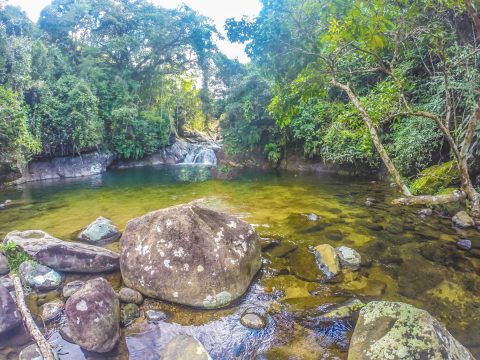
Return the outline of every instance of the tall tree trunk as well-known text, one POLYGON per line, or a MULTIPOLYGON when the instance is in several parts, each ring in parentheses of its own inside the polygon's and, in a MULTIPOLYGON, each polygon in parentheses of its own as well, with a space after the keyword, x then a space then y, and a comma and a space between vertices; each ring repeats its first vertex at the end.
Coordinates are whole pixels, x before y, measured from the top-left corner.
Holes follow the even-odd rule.
POLYGON ((339 88, 346 92, 350 100, 357 109, 361 114, 368 128, 373 142, 378 152, 389 172, 393 176, 394 180, 397 185, 407 197, 412 196, 410 191, 404 182, 400 174, 397 170, 389 156, 380 140, 377 130, 372 120, 364 107, 349 85, 347 85, 340 83, 333 77, 332 83, 335 87, 339 88))

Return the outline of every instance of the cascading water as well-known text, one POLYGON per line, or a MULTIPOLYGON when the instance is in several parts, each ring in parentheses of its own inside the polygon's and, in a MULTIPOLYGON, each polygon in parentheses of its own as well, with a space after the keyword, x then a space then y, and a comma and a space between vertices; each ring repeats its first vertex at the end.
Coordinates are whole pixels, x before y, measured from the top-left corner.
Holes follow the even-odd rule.
POLYGON ((214 150, 208 147, 201 147, 199 146, 192 150, 184 159, 183 164, 195 164, 211 166, 217 166, 217 159, 214 150))

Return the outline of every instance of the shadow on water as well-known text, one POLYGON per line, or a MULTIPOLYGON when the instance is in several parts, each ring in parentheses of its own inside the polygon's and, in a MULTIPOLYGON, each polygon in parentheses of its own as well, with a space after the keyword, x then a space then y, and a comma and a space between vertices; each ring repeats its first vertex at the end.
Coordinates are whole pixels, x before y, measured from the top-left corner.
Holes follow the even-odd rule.
MULTIPOLYGON (((13 200, 10 206, 0 212, 0 237, 12 230, 42 229, 62 239, 72 239, 79 230, 98 216, 109 217, 123 230, 128 220, 150 211, 202 198, 207 206, 236 215, 253 224, 262 238, 264 265, 256 281, 242 300, 228 308, 214 311, 201 311, 147 299, 143 307, 162 310, 170 314, 169 321, 159 324, 150 324, 142 317, 125 329, 119 346, 109 355, 86 354, 77 346, 64 341, 58 333, 58 324, 49 327, 50 338, 58 349, 62 359, 157 359, 167 341, 176 334, 187 333, 200 339, 214 359, 310 359, 345 359, 353 323, 347 321, 320 325, 316 320, 330 307, 355 297, 367 301, 381 299, 406 302, 427 310, 446 325, 451 332, 479 358, 480 354, 480 258, 480 238, 477 232, 452 229, 450 220, 435 216, 424 219, 418 216, 416 208, 392 208, 389 204, 396 194, 394 190, 384 184, 372 183, 368 180, 322 175, 244 171, 233 181, 212 179, 208 166, 174 166, 116 170, 97 177, 28 184, 0 195, 0 202, 9 199, 13 200), (316 279, 314 258, 307 249, 325 242, 333 246, 347 245, 356 249, 362 254, 363 266, 359 272, 344 271, 335 283, 323 284, 316 279), (238 321, 245 307, 262 305, 269 309, 269 325, 262 331, 245 329, 238 321), (474 249, 467 253, 456 248, 455 243, 459 238, 471 238, 474 249), (373 207, 364 206, 367 196, 377 199, 373 207)), ((0 358, 15 358, 26 340, 19 335, 0 345, 0 358)), ((45 295, 32 297, 30 304, 34 307, 46 301, 45 295)), ((120 274, 113 274, 108 278, 116 288, 120 286, 120 274)))

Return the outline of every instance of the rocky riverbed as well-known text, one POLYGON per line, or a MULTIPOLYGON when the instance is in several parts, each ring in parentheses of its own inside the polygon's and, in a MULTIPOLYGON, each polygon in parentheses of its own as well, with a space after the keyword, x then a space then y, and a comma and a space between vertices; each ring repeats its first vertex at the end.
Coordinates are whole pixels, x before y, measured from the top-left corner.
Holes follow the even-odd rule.
MULTIPOLYGON (((475 323, 466 319, 475 318, 478 258, 475 230, 453 228, 449 219, 438 221, 437 217, 422 218, 416 211, 396 213, 399 221, 385 220, 389 212, 382 209, 383 199, 378 192, 372 194, 375 200, 370 208, 365 205, 366 197, 361 195, 346 210, 326 196, 319 209, 305 202, 298 187, 289 185, 291 196, 286 196, 279 202, 270 196, 280 192, 277 183, 244 204, 255 214, 253 203, 263 206, 258 196, 262 193, 271 204, 263 209, 265 216, 254 215, 260 224, 249 225, 249 217, 216 198, 152 212, 139 212, 126 226, 108 211, 91 214, 92 223, 85 222, 72 233, 70 225, 65 233, 54 231, 58 238, 41 231, 19 231, 6 234, 6 239, 25 251, 31 259, 43 266, 26 266, 24 280, 37 279, 28 286, 27 304, 61 359, 135 359, 178 358, 180 349, 211 359, 250 358, 287 359, 293 356, 304 358, 374 359, 379 352, 398 355, 390 344, 402 343, 402 353, 421 357, 425 354, 450 354, 452 358, 468 358, 469 354, 462 343, 475 352, 475 337, 467 337, 457 329, 465 326, 473 332, 475 323), (406 334, 422 333, 421 341, 410 341, 406 334), (382 239, 363 241, 377 232, 382 239), (48 285, 48 289, 41 290, 35 287, 37 283, 48 285), (457 342, 445 329, 460 335, 457 342), (427 231, 429 222, 437 230, 427 231), (434 233, 441 228, 440 240, 434 233), (460 237, 467 242, 456 244, 460 237), (62 257, 54 256, 60 250, 62 257)), ((0 355, 14 359, 29 343, 18 323, 8 333, 8 341, 0 343, 0 355)), ((251 180, 248 186, 260 189, 251 180)), ((5 277, 1 283, 10 287, 5 277)))

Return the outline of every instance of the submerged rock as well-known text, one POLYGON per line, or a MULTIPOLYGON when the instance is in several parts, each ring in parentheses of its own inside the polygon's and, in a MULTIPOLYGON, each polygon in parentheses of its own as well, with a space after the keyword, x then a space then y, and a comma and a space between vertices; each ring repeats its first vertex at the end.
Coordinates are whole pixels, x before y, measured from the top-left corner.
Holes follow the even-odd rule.
POLYGON ((120 306, 119 301, 111 285, 104 278, 98 278, 87 281, 84 287, 79 290, 68 299, 65 306, 65 310, 68 327, 68 333, 74 343, 89 351, 102 352, 107 352, 113 349, 119 339, 120 333, 120 306))
POLYGON ((455 227, 456 226, 462 228, 467 228, 475 226, 475 224, 472 218, 464 211, 460 211, 453 216, 452 221, 455 227))
POLYGON ((474 360, 474 358, 466 348, 462 345, 446 330, 444 326, 440 323, 427 312, 407 304, 396 302, 375 302, 368 303, 360 312, 359 319, 353 333, 348 356, 348 360, 419 359, 474 360))
POLYGON ((245 310, 242 315, 240 321, 242 325, 248 328, 255 329, 259 330, 264 328, 267 324, 267 318, 268 314, 266 309, 262 307, 252 307, 245 310))
POLYGON ((200 207, 194 203, 190 203, 150 213, 129 222, 123 235, 121 245, 121 270, 124 283, 129 287, 139 291, 146 296, 197 307, 216 308, 225 306, 243 294, 247 289, 251 281, 261 266, 260 247, 257 235, 252 226, 232 216, 200 207))
POLYGON ((191 336, 187 335, 179 335, 170 341, 166 346, 162 354, 161 360, 212 360, 208 353, 200 342, 195 338, 191 336))
POLYGON ((329 278, 333 277, 339 273, 340 269, 340 264, 339 259, 335 250, 332 246, 327 244, 322 244, 324 245, 319 245, 315 247, 315 254, 317 262, 320 268, 325 274, 329 278))
POLYGON ((361 310, 365 305, 361 300, 353 298, 341 304, 336 305, 328 309, 326 313, 321 316, 319 320, 323 322, 335 321, 342 320, 353 317, 355 313, 361 310))
POLYGON ((23 284, 33 289, 40 291, 47 291, 56 289, 60 286, 63 279, 62 275, 49 267, 29 261, 24 261, 19 267, 19 276, 23 284))
POLYGON ((121 288, 118 294, 120 300, 125 303, 133 303, 137 305, 141 305, 143 301, 143 297, 141 293, 135 290, 128 288, 124 287, 122 288, 121 288))
POLYGON ((145 315, 148 321, 154 323, 160 322, 161 321, 165 321, 168 319, 168 315, 164 312, 163 311, 151 310, 147 310, 145 313, 145 315))
POLYGON ((119 269, 119 256, 115 252, 96 246, 72 242, 62 241, 40 230, 30 230, 28 231, 14 231, 7 234, 4 241, 5 244, 12 242, 39 263, 46 265, 57 271, 87 273, 97 273, 113 271, 119 269))
POLYGON ((19 360, 44 360, 40 350, 36 344, 32 344, 26 347, 27 348, 22 349, 19 355, 19 360))
POLYGON ((127 304, 121 308, 121 323, 123 326, 127 326, 131 324, 134 320, 140 316, 140 310, 138 306, 138 305, 131 303, 127 304))
POLYGON ((433 212, 431 208, 423 208, 418 211, 418 214, 423 217, 431 216, 433 212))
POLYGON ((49 322, 54 320, 59 317, 63 310, 64 306, 63 300, 57 299, 43 305, 42 308, 42 316, 41 316, 44 322, 49 322))
POLYGON ((471 240, 465 239, 460 239, 456 244, 459 249, 463 250, 468 251, 472 249, 472 245, 471 240))
POLYGON ((86 227, 85 229, 81 231, 78 237, 80 241, 81 240, 95 244, 113 242, 117 240, 121 237, 121 233, 118 229, 112 222, 112 221, 103 217, 98 217, 95 221, 86 227))
POLYGON ((345 246, 341 246, 334 249, 339 259, 341 266, 349 269, 355 271, 359 269, 362 261, 361 256, 357 251, 351 248, 345 246))
POLYGON ((298 278, 307 281, 320 281, 324 281, 328 279, 325 273, 321 271, 316 261, 314 253, 303 247, 300 247, 290 254, 289 257, 290 271, 298 278))
POLYGON ((305 215, 308 220, 314 222, 316 222, 320 220, 320 218, 317 214, 313 213, 310 213, 305 215))
POLYGON ((2 285, 0 285, 0 335, 14 328, 19 325, 22 321, 14 300, 7 289, 2 285))
POLYGON ((65 299, 67 299, 70 297, 79 290, 85 285, 85 282, 80 280, 75 280, 68 283, 63 287, 62 294, 65 299))
POLYGON ((8 274, 10 270, 8 265, 8 261, 6 257, 1 252, 0 255, 0 275, 3 275, 8 274))

